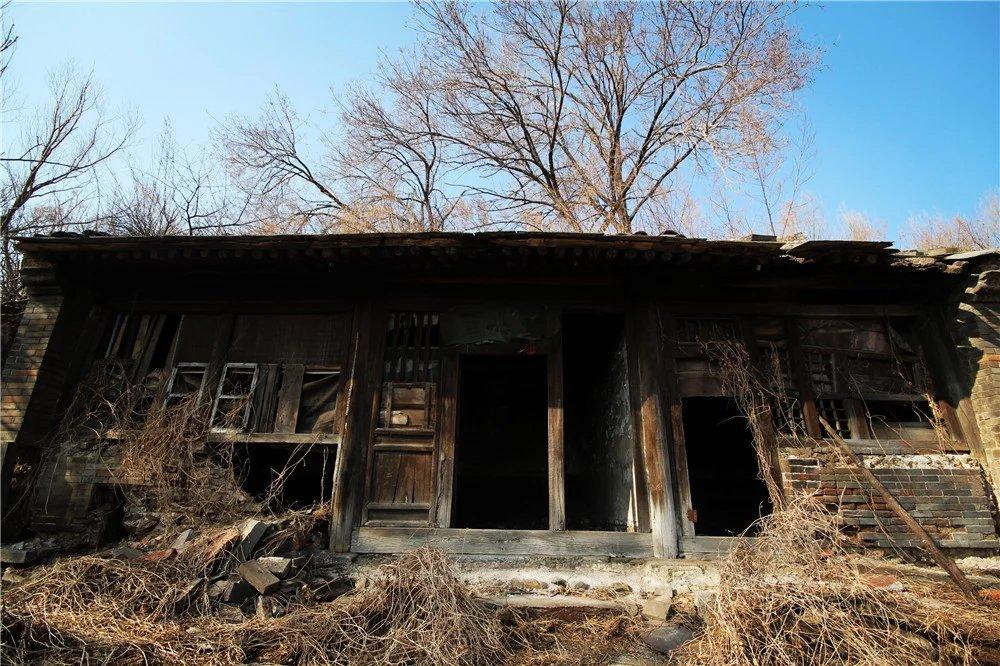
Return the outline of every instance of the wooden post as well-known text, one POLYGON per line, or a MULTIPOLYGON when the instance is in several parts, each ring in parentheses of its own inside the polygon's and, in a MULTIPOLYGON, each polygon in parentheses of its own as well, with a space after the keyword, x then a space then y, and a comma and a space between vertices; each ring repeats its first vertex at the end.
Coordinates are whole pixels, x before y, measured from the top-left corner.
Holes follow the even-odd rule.
POLYGON ((694 512, 686 450, 686 442, 683 421, 683 407, 678 384, 676 356, 676 329, 673 315, 662 318, 662 333, 671 348, 663 350, 662 359, 664 374, 662 384, 668 406, 671 431, 671 441, 673 449, 678 497, 682 532, 684 536, 695 536, 696 532, 694 512))
POLYGON ((556 311, 549 314, 548 324, 549 344, 548 365, 548 468, 549 513, 549 530, 566 530, 564 440, 563 376, 561 313, 556 311))
POLYGON ((459 387, 460 357, 454 348, 442 349, 442 376, 439 403, 441 408, 439 417, 438 476, 434 522, 438 527, 447 528, 451 526, 451 515, 453 502, 454 470, 457 429, 457 400, 459 387))
POLYGON ((953 560, 945 555, 927 532, 902 506, 871 470, 863 465, 861 460, 824 417, 819 416, 819 422, 833 440, 841 452, 847 457, 868 483, 880 493, 885 500, 887 504, 921 542, 933 560, 949 574, 959 589, 968 597, 975 600, 977 597, 974 589, 969 581, 955 564, 953 560))
POLYGON ((384 333, 373 329, 376 322, 370 301, 355 309, 351 348, 350 375, 347 385, 347 397, 348 404, 344 432, 337 450, 334 470, 332 512, 330 523, 330 549, 340 552, 350 551, 352 534, 365 485, 363 471, 373 411, 374 375, 380 371, 381 359, 375 356, 381 354, 384 333))
POLYGON ((668 455, 669 438, 663 403, 664 399, 661 377, 662 369, 659 334, 655 307, 651 303, 632 307, 629 319, 634 332, 630 337, 637 346, 637 366, 634 370, 638 375, 640 422, 640 437, 649 497, 649 511, 654 557, 676 558, 678 554, 678 519, 672 484, 672 472, 668 455))

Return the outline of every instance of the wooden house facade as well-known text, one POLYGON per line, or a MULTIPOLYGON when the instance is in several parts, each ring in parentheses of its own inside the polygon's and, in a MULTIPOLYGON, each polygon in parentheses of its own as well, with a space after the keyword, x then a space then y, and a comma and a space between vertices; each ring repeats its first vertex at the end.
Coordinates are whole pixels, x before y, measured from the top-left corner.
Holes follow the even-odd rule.
POLYGON ((116 484, 113 466, 80 456, 45 455, 51 431, 72 403, 73 390, 94 367, 114 362, 159 405, 192 398, 210 409, 210 441, 240 447, 249 492, 259 492, 270 468, 299 455, 287 502, 328 502, 331 549, 366 553, 397 552, 425 544, 460 553, 675 557, 719 550, 770 507, 762 479, 769 475, 785 493, 814 492, 841 509, 846 529, 870 545, 911 545, 844 466, 823 453, 821 417, 833 426, 947 548, 997 548, 996 478, 1000 471, 1000 380, 996 254, 915 256, 872 242, 707 241, 670 234, 615 236, 499 232, 308 236, 127 238, 69 235, 21 239, 30 302, 4 371, 4 489, 8 502, 19 459, 45 467, 30 500, 30 520, 37 530, 73 529, 103 487, 116 484), (712 353, 713 345, 735 345, 753 376, 771 377, 775 403, 757 426, 773 444, 774 458, 761 470, 739 400, 712 353))

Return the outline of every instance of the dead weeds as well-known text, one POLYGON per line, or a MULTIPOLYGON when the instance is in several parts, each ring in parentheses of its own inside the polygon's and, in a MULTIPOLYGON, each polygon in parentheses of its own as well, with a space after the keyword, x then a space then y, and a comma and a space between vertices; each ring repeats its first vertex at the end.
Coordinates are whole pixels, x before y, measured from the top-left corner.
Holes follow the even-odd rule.
POLYGON ((703 632, 676 655, 680 664, 855 664, 866 665, 944 663, 953 664, 995 663, 1000 654, 1000 604, 978 604, 967 599, 952 585, 908 578, 890 581, 874 579, 872 573, 881 563, 843 549, 835 515, 811 498, 794 499, 787 508, 763 519, 758 539, 741 543, 721 564, 716 603, 709 607, 703 632))

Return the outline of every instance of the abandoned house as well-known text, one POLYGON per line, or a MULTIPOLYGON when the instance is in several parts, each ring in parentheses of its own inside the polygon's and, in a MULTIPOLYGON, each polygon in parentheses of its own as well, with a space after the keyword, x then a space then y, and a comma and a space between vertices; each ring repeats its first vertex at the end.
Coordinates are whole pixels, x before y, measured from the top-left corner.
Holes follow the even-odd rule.
POLYGON ((622 235, 493 232, 301 236, 128 238, 65 234, 19 240, 30 301, 3 370, 3 485, 5 509, 19 508, 34 532, 92 529, 91 513, 141 481, 121 477, 114 457, 115 429, 102 422, 68 439, 54 436, 84 382, 100 372, 141 387, 140 409, 150 413, 187 401, 206 411, 208 444, 229 449, 245 493, 260 498, 279 468, 288 476, 275 506, 329 506, 330 549, 363 553, 390 553, 428 544, 455 553, 674 557, 720 551, 771 507, 764 478, 776 479, 782 493, 814 492, 841 511, 844 529, 861 544, 914 547, 913 537, 826 447, 825 420, 944 548, 997 550, 1000 467, 1000 260, 996 252, 929 255, 899 251, 882 242, 812 241, 785 243, 759 236, 737 241, 692 240, 674 233, 622 235), (730 373, 769 377, 769 407, 749 417, 730 373), (774 448, 764 470, 753 439, 764 436, 774 448), (735 368, 720 349, 742 349, 735 368))

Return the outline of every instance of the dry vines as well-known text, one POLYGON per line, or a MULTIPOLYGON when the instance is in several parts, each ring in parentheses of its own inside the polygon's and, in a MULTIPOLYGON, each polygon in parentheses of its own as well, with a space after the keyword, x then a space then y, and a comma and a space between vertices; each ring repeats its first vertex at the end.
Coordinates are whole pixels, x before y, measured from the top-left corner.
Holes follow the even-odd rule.
POLYGON ((211 615, 204 605, 185 603, 184 580, 207 564, 197 558, 155 563, 82 557, 56 563, 6 592, 3 601, 4 663, 79 663, 88 661, 126 663, 207 663, 382 664, 491 664, 507 661, 528 644, 526 627, 507 611, 496 611, 475 600, 439 551, 424 549, 399 557, 381 568, 361 592, 345 603, 290 606, 281 618, 247 618, 233 623, 211 615))
POLYGON ((942 662, 962 664, 986 663, 1000 655, 1000 613, 962 598, 950 585, 907 579, 904 591, 883 589, 871 584, 871 571, 878 563, 847 553, 842 547, 836 517, 813 499, 797 498, 783 510, 763 519, 757 539, 740 544, 721 565, 717 604, 710 609, 703 634, 682 649, 679 662, 686 664, 853 664, 870 665, 942 662))
POLYGON ((768 354, 772 361, 760 373, 756 368, 745 346, 735 341, 720 340, 703 343, 703 347, 710 361, 713 372, 720 380, 724 394, 732 396, 749 427, 761 477, 766 486, 773 506, 776 510, 783 507, 785 500, 780 481, 777 445, 776 422, 786 423, 794 430, 797 423, 794 413, 795 403, 786 395, 778 353, 768 354))

